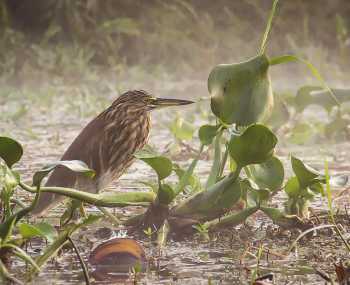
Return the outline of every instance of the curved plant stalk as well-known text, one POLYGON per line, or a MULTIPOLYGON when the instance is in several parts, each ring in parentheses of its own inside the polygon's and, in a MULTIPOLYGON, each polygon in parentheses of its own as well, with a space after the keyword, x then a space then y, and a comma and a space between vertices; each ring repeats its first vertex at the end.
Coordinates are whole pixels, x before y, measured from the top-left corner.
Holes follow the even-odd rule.
POLYGON ((274 0, 269 16, 266 28, 263 36, 258 54, 261 55, 265 53, 266 48, 269 35, 270 31, 271 31, 272 23, 274 16, 275 15, 278 2, 278 0, 274 0))
POLYGON ((32 202, 28 207, 24 208, 13 214, 8 218, 1 224, 0 225, 0 238, 2 239, 2 243, 5 243, 11 234, 14 226, 15 226, 18 221, 19 221, 31 211, 34 209, 40 197, 40 194, 41 190, 39 184, 36 188, 34 186, 32 190, 36 192, 36 194, 33 201, 32 202))
POLYGON ((200 149, 197 155, 193 160, 188 168, 176 186, 174 190, 175 196, 176 196, 183 191, 185 187, 188 183, 188 180, 193 173, 194 170, 203 151, 205 145, 201 144, 200 149))
POLYGON ((221 148, 221 140, 223 133, 223 129, 221 129, 217 134, 215 138, 214 147, 214 159, 209 176, 206 183, 206 189, 207 189, 216 183, 219 176, 220 171, 221 167, 221 155, 222 157, 221 148))
POLYGON ((220 168, 218 174, 218 178, 222 177, 225 167, 228 157, 229 151, 228 146, 226 143, 226 148, 221 161, 220 168))
POLYGON ((71 244, 74 249, 75 252, 82 268, 85 280, 86 285, 90 285, 90 280, 87 267, 78 249, 72 239, 68 236, 68 238, 67 238, 71 244))
MULTIPOLYGON (((41 187, 41 192, 48 192, 63 195, 67 197, 82 201, 82 202, 92 204, 96 206, 105 207, 114 207, 137 206, 146 206, 153 202, 155 198, 155 194, 151 192, 113 192, 111 193, 107 192, 96 194, 85 192, 70 188, 56 187, 41 187)), ((20 186, 25 190, 33 193, 35 188, 20 182, 20 186)))
POLYGON ((303 237, 309 233, 316 230, 327 228, 331 228, 336 227, 336 225, 332 225, 328 224, 329 225, 322 225, 311 228, 301 233, 290 246, 287 251, 287 254, 289 254, 297 244, 298 241, 303 237))
POLYGON ((121 222, 116 216, 111 213, 106 209, 102 207, 97 207, 104 215, 112 221, 115 226, 117 226, 121 224, 121 222))
POLYGON ((13 244, 7 243, 2 245, 1 244, 1 248, 8 248, 13 250, 15 254, 16 255, 23 260, 29 263, 37 270, 39 270, 39 266, 36 263, 24 250, 17 246, 13 244))
POLYGON ((220 228, 229 227, 233 227, 238 225, 242 223, 250 216, 256 212, 259 208, 258 206, 255 207, 253 207, 247 208, 237 213, 227 215, 215 220, 210 221, 205 223, 205 227, 207 227, 209 231, 210 230, 215 230, 220 228))
POLYGON ((241 170, 237 168, 236 172, 230 174, 205 191, 201 191, 181 202, 173 208, 171 210, 170 214, 172 217, 180 219, 185 218, 189 218, 193 220, 206 221, 217 218, 219 216, 230 210, 235 203, 241 198, 241 191, 240 184, 237 179, 241 170))
POLYGON ((13 282, 15 284, 20 285, 24 285, 24 283, 13 276, 9 273, 6 267, 3 263, 1 259, 0 260, 0 282, 2 278, 3 279, 13 282))
POLYGON ((317 69, 313 64, 306 60, 302 58, 295 55, 283 55, 278 57, 270 58, 269 60, 269 64, 272 65, 277 65, 282 63, 293 62, 300 62, 306 65, 311 72, 314 77, 320 82, 322 87, 327 90, 329 95, 339 108, 341 105, 331 89, 326 82, 317 69))

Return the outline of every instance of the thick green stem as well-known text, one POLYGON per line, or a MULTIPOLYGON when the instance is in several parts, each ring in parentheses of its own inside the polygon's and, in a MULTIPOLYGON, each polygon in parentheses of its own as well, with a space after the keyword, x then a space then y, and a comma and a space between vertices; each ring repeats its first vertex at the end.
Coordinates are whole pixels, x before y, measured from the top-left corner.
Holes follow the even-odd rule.
POLYGON ((1 259, 0 260, 0 281, 3 280, 7 280, 14 283, 14 284, 23 285, 25 284, 21 282, 21 281, 12 276, 8 271, 6 267, 3 263, 1 259))
POLYGON ((206 185, 206 189, 210 188, 213 185, 217 182, 218 176, 220 171, 221 159, 221 154, 222 156, 221 149, 221 140, 223 132, 223 129, 221 129, 217 134, 215 138, 214 147, 214 160, 211 169, 210 174, 207 180, 206 185))
MULTIPOLYGON (((61 195, 87 203, 102 207, 114 207, 137 206, 148 206, 150 202, 153 202, 155 198, 155 194, 151 192, 105 192, 100 194, 96 194, 75 190, 77 189, 58 187, 42 187, 40 192, 46 192, 53 193, 61 195)), ((23 189, 30 192, 34 192, 35 188, 25 184, 21 182, 20 185, 23 189)))
POLYGON ((256 206, 256 207, 247 208, 237 213, 225 216, 218 219, 207 222, 205 225, 209 230, 213 230, 218 228, 222 228, 233 227, 242 223, 250 216, 256 212, 256 211, 260 208, 256 206))
POLYGON ((184 190, 185 187, 188 183, 189 178, 190 178, 193 173, 194 170, 203 151, 204 147, 204 145, 201 145, 200 148, 199 152, 195 158, 193 160, 188 168, 184 174, 181 178, 175 189, 175 196, 177 195, 184 190))
POLYGON ((226 147, 221 163, 220 169, 218 175, 219 178, 222 177, 225 167, 228 157, 229 149, 228 150, 228 145, 226 145, 226 147))

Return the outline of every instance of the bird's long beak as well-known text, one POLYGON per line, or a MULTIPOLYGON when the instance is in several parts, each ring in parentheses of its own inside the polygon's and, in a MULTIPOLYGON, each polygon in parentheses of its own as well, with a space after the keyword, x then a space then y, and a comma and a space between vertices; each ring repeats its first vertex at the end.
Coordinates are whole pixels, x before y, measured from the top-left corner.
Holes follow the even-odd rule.
POLYGON ((178 99, 157 98, 154 98, 151 103, 153 108, 158 108, 172 106, 186 105, 194 103, 193 101, 178 99))

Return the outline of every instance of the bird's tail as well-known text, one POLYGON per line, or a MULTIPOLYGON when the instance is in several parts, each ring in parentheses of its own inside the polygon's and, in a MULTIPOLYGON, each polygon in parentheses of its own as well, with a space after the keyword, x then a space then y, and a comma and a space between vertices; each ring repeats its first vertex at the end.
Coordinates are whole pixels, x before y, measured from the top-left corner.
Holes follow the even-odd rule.
MULTIPOLYGON (((40 216, 44 216, 47 211, 53 208, 60 202, 66 198, 64 196, 53 193, 43 192, 40 196, 35 208, 31 212, 32 215, 36 217, 40 216)), ((58 167, 53 171, 45 185, 45 186, 68 187, 73 187, 76 180, 76 176, 70 171, 62 167, 58 167)))

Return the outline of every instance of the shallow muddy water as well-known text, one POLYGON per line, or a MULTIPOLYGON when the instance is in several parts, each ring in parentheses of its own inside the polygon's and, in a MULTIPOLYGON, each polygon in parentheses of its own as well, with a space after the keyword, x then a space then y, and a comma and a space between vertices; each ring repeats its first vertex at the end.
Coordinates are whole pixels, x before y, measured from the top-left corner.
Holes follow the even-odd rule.
MULTIPOLYGON (((259 265, 259 274, 274 272, 274 284, 322 284, 323 279, 313 272, 313 267, 334 275, 333 262, 349 257, 346 249, 334 232, 324 229, 299 241, 298 248, 287 255, 287 249, 301 232, 295 231, 281 231, 259 211, 243 225, 211 235, 210 241, 202 241, 198 235, 181 238, 172 236, 160 255, 154 245, 144 237, 133 236, 144 245, 149 261, 149 271, 140 277, 139 284, 247 284, 252 272, 256 267, 256 254, 261 243, 265 250, 259 265)), ((27 114, 20 119, 1 121, 0 126, 1 132, 12 136, 23 144, 25 152, 22 160, 16 168, 21 172, 23 180, 28 181, 34 172, 48 162, 59 159, 66 148, 92 116, 79 117, 76 111, 68 112, 62 104, 66 104, 64 99, 54 99, 52 104, 58 104, 57 111, 50 105, 51 111, 41 113, 39 108, 37 114, 27 114)), ((321 171, 327 158, 331 174, 350 174, 350 142, 345 142, 316 144, 305 146, 292 145, 281 138, 276 153, 282 160, 287 170, 287 178, 291 173, 289 157, 290 152, 321 171)), ((30 284, 36 285, 47 284, 85 284, 80 266, 75 254, 70 250, 64 250, 64 254, 60 255, 48 264, 30 284)), ((86 261, 92 248, 104 241, 116 236, 126 236, 125 230, 114 227, 109 221, 105 220, 75 234, 73 237, 86 261)), ((149 190, 139 181, 148 181, 156 178, 152 170, 140 161, 136 161, 124 176, 110 186, 110 190, 149 190)), ((170 120, 169 111, 163 110, 153 114, 153 127, 149 142, 161 152, 168 149, 170 143, 175 141, 164 123, 170 120)), ((347 231, 349 226, 349 220, 344 210, 349 204, 349 190, 334 200, 340 212, 338 219, 347 231)), ((211 166, 210 161, 201 159, 195 172, 204 183, 211 166)), ((325 198, 317 198, 311 205, 313 213, 326 215, 327 205, 325 198)), ((191 154, 184 148, 176 153, 171 152, 181 165, 187 165, 191 160, 191 154)), ((142 209, 123 208, 114 210, 116 214, 128 216, 142 209)), ((37 255, 42 245, 41 240, 34 240, 28 249, 37 255)), ((285 198, 282 192, 272 200, 272 206, 281 207, 285 198)), ((56 218, 62 211, 62 206, 52 211, 52 217, 46 218, 53 223, 58 223, 56 218)), ((189 107, 178 113, 188 117, 196 113, 196 107, 189 107)), ((114 282, 110 281, 100 282, 95 284, 116 284, 133 283, 131 278, 129 281, 114 282)), ((22 263, 14 263, 13 270, 20 272, 26 268, 22 263)), ((334 189, 334 198, 347 187, 334 189)), ((24 199, 29 197, 28 193, 18 192, 19 198, 24 199)), ((198 148, 198 139, 194 139, 194 143, 189 142, 192 148, 198 148)), ((88 212, 98 212, 95 207, 87 207, 88 212)), ((197 119, 194 125, 200 125, 204 119, 197 119)), ((171 87, 168 94, 176 93, 171 87)), ((6 109, 3 104, 2 111, 6 109)))

